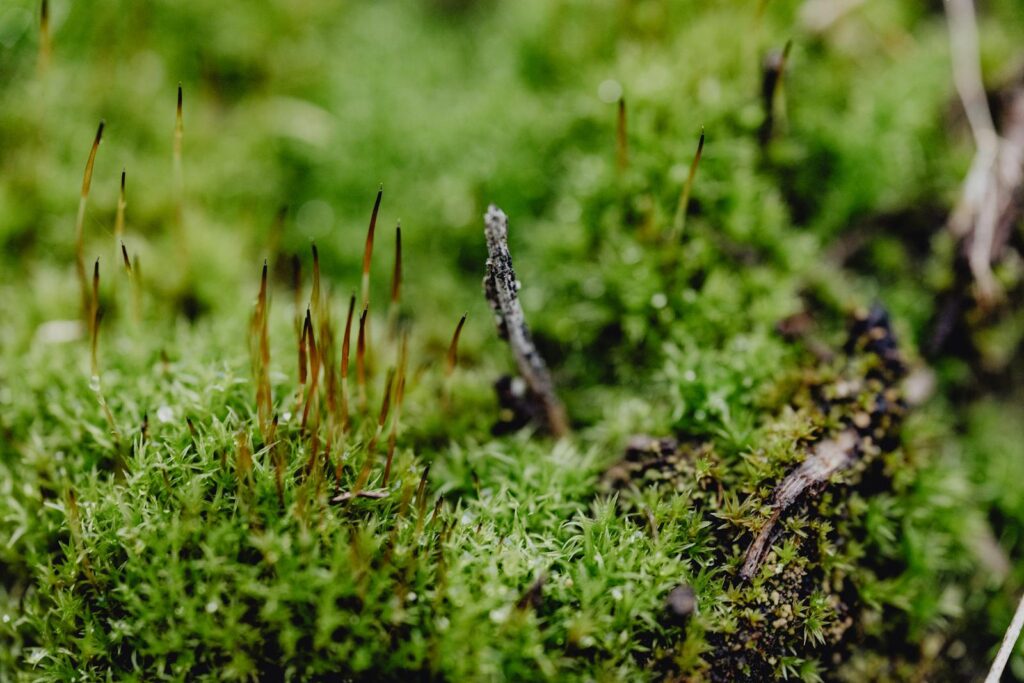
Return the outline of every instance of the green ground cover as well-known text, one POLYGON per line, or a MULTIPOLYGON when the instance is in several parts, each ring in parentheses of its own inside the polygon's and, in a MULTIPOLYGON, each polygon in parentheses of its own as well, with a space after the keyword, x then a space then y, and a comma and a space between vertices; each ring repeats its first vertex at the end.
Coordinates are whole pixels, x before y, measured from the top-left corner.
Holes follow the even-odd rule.
MULTIPOLYGON (((953 241, 943 227, 974 152, 953 87, 942 4, 867 0, 823 31, 810 28, 803 2, 394 0, 239 3, 49 3, 50 55, 41 59, 38 5, 11 0, 0 16, 0 680, 316 679, 561 680, 967 679, 984 673, 1024 584, 1024 408, 1020 261, 1009 257, 997 272, 1009 295, 995 314, 956 334, 966 342, 928 351, 940 295, 954 284, 953 241), (506 210, 523 308, 571 418, 573 434, 559 441, 532 427, 495 436, 501 412, 492 384, 515 366, 484 298, 483 212, 492 201, 506 210), (865 411, 886 424, 856 461, 786 512, 752 578, 740 576, 748 548, 773 512, 773 489, 826 439, 835 438, 865 411), (372 259, 365 410, 359 401, 354 324, 348 431, 335 397, 349 296, 360 298, 363 243, 378 184, 384 187, 372 259), (75 220, 83 166, 99 119, 106 121, 84 220, 84 262, 100 261, 98 377, 94 379, 76 269, 75 220), (307 304, 324 366, 305 426, 297 347, 307 304), (878 302, 889 312, 900 368, 896 373, 851 323, 878 302), (791 41, 770 139, 763 143, 762 59, 791 41), (397 221, 402 221, 403 277, 398 314, 388 312, 397 221), (122 167, 126 175, 125 246, 137 269, 127 275, 114 227, 122 167), (677 232, 679 199, 702 129, 706 138, 684 224, 677 232), (880 396, 904 400, 903 373, 935 383, 925 400, 879 408, 880 396), (263 260, 268 262, 267 365, 260 365, 258 299, 263 260), (174 163, 175 88, 184 90, 180 188, 174 163), (675 439, 619 462, 635 434, 675 439), (693 591, 693 613, 677 614, 665 602, 680 585, 693 591), (454 370, 446 367, 449 340, 466 312, 454 370), (322 288, 314 301, 312 242, 319 252, 322 288), (269 385, 270 413, 258 412, 260 377, 269 385), (625 140, 617 139, 618 98, 625 102, 625 140), (393 470, 383 474, 393 426, 393 470)), ((993 93, 1020 69, 1024 16, 1015 0, 992 0, 981 9, 982 67, 993 93)), ((1008 674, 1024 680, 1020 649, 1008 674)))

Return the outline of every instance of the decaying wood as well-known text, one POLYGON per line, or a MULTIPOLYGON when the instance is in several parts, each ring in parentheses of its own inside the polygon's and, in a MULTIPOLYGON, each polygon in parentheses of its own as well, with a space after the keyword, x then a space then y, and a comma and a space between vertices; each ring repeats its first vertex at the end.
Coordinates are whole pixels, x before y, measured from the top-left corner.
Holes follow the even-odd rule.
POLYGON ((535 347, 518 298, 519 283, 514 272, 508 244, 508 219, 505 213, 494 205, 490 205, 485 216, 485 234, 489 256, 486 263, 486 274, 483 282, 486 297, 494 314, 499 336, 507 341, 514 354, 519 372, 534 400, 541 406, 545 426, 556 438, 568 434, 569 428, 565 411, 555 392, 553 381, 545 362, 535 347))
POLYGON ((770 504, 771 513, 747 549, 739 576, 748 581, 755 576, 776 534, 780 520, 797 502, 818 494, 826 487, 835 475, 848 469, 869 453, 896 448, 898 430, 908 405, 900 388, 906 376, 906 366, 891 328, 888 313, 878 304, 869 311, 861 311, 854 319, 843 351, 850 357, 863 354, 877 359, 865 376, 847 376, 831 387, 826 413, 836 409, 843 427, 809 447, 806 459, 782 479, 773 492, 770 504))
POLYGON ((827 484, 833 475, 849 467, 858 455, 858 435, 853 429, 842 431, 836 438, 819 442, 813 449, 806 460, 786 477, 775 490, 771 504, 773 512, 747 550, 740 573, 741 578, 750 580, 758 569, 769 546, 777 524, 782 514, 805 493, 819 491, 827 484))

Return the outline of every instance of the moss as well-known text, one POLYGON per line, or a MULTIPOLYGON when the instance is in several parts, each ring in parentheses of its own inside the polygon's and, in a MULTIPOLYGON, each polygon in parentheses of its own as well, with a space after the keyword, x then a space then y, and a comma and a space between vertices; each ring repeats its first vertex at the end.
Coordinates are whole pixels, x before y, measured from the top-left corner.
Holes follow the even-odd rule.
MULTIPOLYGON (((1020 314, 1013 301, 967 332, 972 344, 923 359, 939 295, 955 283, 951 242, 941 229, 972 151, 954 114, 943 16, 916 3, 870 0, 822 33, 803 22, 799 3, 568 2, 315 2, 283 7, 51 3, 54 53, 46 70, 38 70, 32 6, 19 0, 0 19, 0 316, 0 678, 13 680, 327 678, 381 680, 891 679, 973 677, 985 668, 1021 584, 1024 513, 1019 494, 1020 314), (480 286, 486 256, 481 216, 491 200, 507 211, 522 306, 572 422, 573 436, 556 442, 529 427, 494 436, 501 409, 492 384, 515 365, 498 338, 480 286), (372 261, 365 412, 353 397, 350 432, 342 432, 330 405, 348 296, 358 289, 366 223, 379 181, 386 183, 372 261), (86 214, 85 256, 101 260, 100 381, 91 381, 73 269, 76 190, 97 119, 107 119, 86 214), (852 429, 859 439, 849 465, 783 506, 775 491, 825 443, 852 429), (401 336, 388 328, 392 224, 401 216, 405 280, 395 317, 409 336, 408 375, 399 415, 395 381, 383 425, 377 423, 390 373, 401 365, 401 336), (316 340, 333 357, 303 429, 297 346, 307 301, 316 340), (793 38, 770 142, 762 146, 761 58, 793 38), (251 363, 253 307, 262 259, 268 259, 267 364, 251 363), (171 170, 174 89, 184 84, 183 232, 171 170), (112 232, 121 167, 127 171, 127 249, 141 267, 129 282, 112 232), (706 139, 682 235, 668 240, 701 127, 706 139), (932 398, 903 413, 902 366, 933 378, 932 398), (779 520, 749 581, 740 575, 749 546, 777 511, 779 520), (891 322, 860 325, 847 346, 849 315, 877 300, 891 313, 891 322), (616 103, 625 100, 628 162, 616 164, 616 103), (322 313, 311 299, 309 241, 319 248, 322 313), (445 372, 448 340, 465 310, 456 368, 445 372), (383 481, 391 423, 399 420, 391 472, 383 481), (291 288, 293 258, 304 273, 298 293, 291 288), (269 434, 264 389, 279 423, 269 434), (682 585, 688 606, 665 602, 682 585), (133 286, 141 293, 141 316, 133 317, 133 286)), ((987 7, 983 63, 992 84, 1012 62, 1024 25, 1013 2, 987 7)), ((999 275, 1012 286, 1019 278, 1011 258, 999 275)))

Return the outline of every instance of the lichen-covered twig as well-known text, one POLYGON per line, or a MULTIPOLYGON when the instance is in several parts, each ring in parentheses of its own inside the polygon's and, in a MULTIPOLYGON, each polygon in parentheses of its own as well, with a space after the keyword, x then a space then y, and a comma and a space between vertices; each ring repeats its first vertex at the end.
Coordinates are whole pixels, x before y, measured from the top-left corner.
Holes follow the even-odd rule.
POLYGON ((484 282, 485 294, 493 312, 499 336, 508 341, 515 357, 518 369, 534 400, 541 405, 546 428, 556 437, 561 437, 569 433, 568 421, 564 409, 555 392, 554 385, 546 364, 535 347, 518 298, 519 283, 514 272, 508 245, 508 218, 502 210, 492 204, 485 215, 485 234, 488 252, 484 282))

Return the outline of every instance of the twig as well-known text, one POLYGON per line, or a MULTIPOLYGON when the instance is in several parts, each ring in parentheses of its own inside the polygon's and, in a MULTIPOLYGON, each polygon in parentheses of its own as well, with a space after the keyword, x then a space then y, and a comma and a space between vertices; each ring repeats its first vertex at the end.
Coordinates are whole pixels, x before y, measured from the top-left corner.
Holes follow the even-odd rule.
POLYGON ((1002 138, 996 131, 982 81, 974 5, 972 0, 948 0, 946 4, 951 46, 954 81, 976 144, 976 154, 964 183, 961 198, 949 221, 949 229, 960 241, 972 276, 976 285, 978 301, 983 306, 988 306, 1000 297, 1001 289, 992 272, 992 263, 998 259, 1021 208, 1018 193, 1024 181, 1024 136, 1019 129, 1024 129, 1024 95, 1018 94, 1010 108, 1010 116, 1002 138))
POLYGON ((984 683, 999 683, 1004 669, 1024 626, 1024 596, 1022 596, 1009 627, 1005 633, 995 659, 986 678, 984 683))
POLYGON ((508 341, 515 357, 519 372, 537 401, 541 404, 547 428, 557 439, 570 433, 564 408, 556 395, 553 382, 545 362, 535 347, 517 295, 520 285, 514 272, 507 241, 508 235, 508 218, 504 212, 492 204, 485 215, 485 234, 489 257, 486 263, 486 274, 484 280, 485 295, 494 313, 499 337, 508 341))

